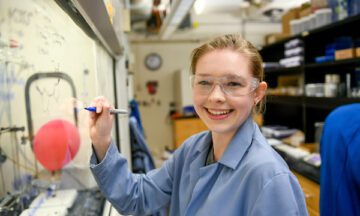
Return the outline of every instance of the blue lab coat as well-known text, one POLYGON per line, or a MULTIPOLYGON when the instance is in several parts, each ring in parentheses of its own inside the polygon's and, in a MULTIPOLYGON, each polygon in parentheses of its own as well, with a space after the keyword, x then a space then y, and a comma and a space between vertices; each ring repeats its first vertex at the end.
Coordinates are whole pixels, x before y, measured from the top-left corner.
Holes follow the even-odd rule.
POLYGON ((115 145, 111 144, 104 159, 98 164, 94 153, 91 158, 91 170, 102 192, 118 211, 123 214, 131 214, 140 215, 149 214, 170 203, 170 215, 192 216, 196 215, 257 216, 267 215, 276 216, 308 215, 303 194, 296 178, 289 170, 286 164, 278 154, 269 146, 250 116, 245 123, 241 126, 221 158, 218 162, 205 166, 205 162, 212 140, 210 131, 203 132, 189 138, 175 152, 173 157, 164 163, 162 167, 146 174, 132 174, 128 169, 127 161, 117 151, 115 145))
POLYGON ((323 216, 360 216, 360 103, 343 106, 333 111, 326 119, 321 140, 320 151, 322 163, 321 164, 320 191, 320 214, 323 216))
POLYGON ((140 129, 136 118, 132 116, 132 117, 129 118, 130 136, 131 149, 132 157, 132 169, 134 173, 146 173, 153 169, 155 169, 155 164, 153 160, 152 156, 145 140, 143 133, 140 129))

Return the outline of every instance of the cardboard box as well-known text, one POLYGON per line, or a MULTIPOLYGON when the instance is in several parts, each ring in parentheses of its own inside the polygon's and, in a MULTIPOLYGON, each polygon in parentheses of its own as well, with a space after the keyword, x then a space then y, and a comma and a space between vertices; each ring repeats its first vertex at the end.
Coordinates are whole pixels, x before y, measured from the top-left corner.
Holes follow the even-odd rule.
POLYGON ((290 22, 292 20, 297 19, 299 18, 299 14, 300 8, 294 8, 285 13, 282 17, 282 29, 283 33, 285 36, 289 36, 291 35, 290 22))
POLYGON ((266 35, 264 39, 265 41, 265 45, 268 45, 281 40, 287 38, 285 37, 289 37, 288 36, 281 33, 274 33, 266 35))
POLYGON ((299 12, 299 18, 305 17, 310 15, 312 12, 312 10, 311 5, 303 5, 300 11, 299 12))
POLYGON ((335 53, 335 60, 339 60, 353 58, 355 57, 355 50, 353 48, 349 48, 349 49, 340 50, 336 50, 335 53))
POLYGON ((360 57, 360 47, 359 47, 357 48, 356 49, 356 57, 360 57))
POLYGON ((282 87, 297 86, 301 86, 301 81, 302 83, 301 77, 296 75, 287 75, 285 76, 279 76, 278 79, 278 87, 282 87))
POLYGON ((327 0, 311 0, 311 6, 313 11, 318 10, 316 9, 324 8, 328 7, 328 3, 327 0))

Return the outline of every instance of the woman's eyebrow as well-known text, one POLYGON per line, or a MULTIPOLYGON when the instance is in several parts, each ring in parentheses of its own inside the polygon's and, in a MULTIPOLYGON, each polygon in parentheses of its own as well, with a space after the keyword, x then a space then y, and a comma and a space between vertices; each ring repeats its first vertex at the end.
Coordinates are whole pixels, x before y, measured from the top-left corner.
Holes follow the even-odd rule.
POLYGON ((233 74, 229 74, 220 76, 214 76, 210 73, 203 73, 199 72, 201 73, 197 73, 194 75, 205 77, 224 77, 228 79, 235 79, 242 82, 246 82, 248 80, 245 77, 233 74))
POLYGON ((206 73, 197 73, 193 75, 206 76, 212 76, 212 74, 206 73))
POLYGON ((242 81, 246 81, 246 79, 244 77, 236 75, 226 75, 223 77, 226 77, 232 79, 236 79, 242 81))

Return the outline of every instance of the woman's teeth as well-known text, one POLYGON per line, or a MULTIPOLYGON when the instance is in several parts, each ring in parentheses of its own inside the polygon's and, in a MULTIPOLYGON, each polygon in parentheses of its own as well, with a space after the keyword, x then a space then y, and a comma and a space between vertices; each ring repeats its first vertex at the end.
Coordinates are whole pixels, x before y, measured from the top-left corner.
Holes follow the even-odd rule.
POLYGON ((230 111, 231 110, 223 111, 219 111, 209 110, 208 108, 208 112, 214 115, 224 115, 229 113, 230 111))

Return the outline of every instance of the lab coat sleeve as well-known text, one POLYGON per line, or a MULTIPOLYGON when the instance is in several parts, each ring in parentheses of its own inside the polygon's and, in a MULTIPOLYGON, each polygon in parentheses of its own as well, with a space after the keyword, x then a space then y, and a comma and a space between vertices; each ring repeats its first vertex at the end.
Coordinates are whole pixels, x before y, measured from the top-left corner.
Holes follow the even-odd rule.
POLYGON ((112 142, 103 160, 99 164, 94 153, 93 153, 90 160, 90 168, 98 184, 100 189, 104 195, 121 214, 149 214, 158 210, 165 206, 170 200, 172 185, 172 168, 173 160, 171 159, 166 162, 160 169, 153 170, 145 175, 146 174, 133 174, 128 168, 127 160, 118 152, 114 144, 112 142))
POLYGON ((250 215, 253 216, 268 216, 272 215, 281 216, 308 216, 304 196, 302 191, 295 177, 287 173, 283 173, 275 176, 266 183, 258 196, 250 215))

